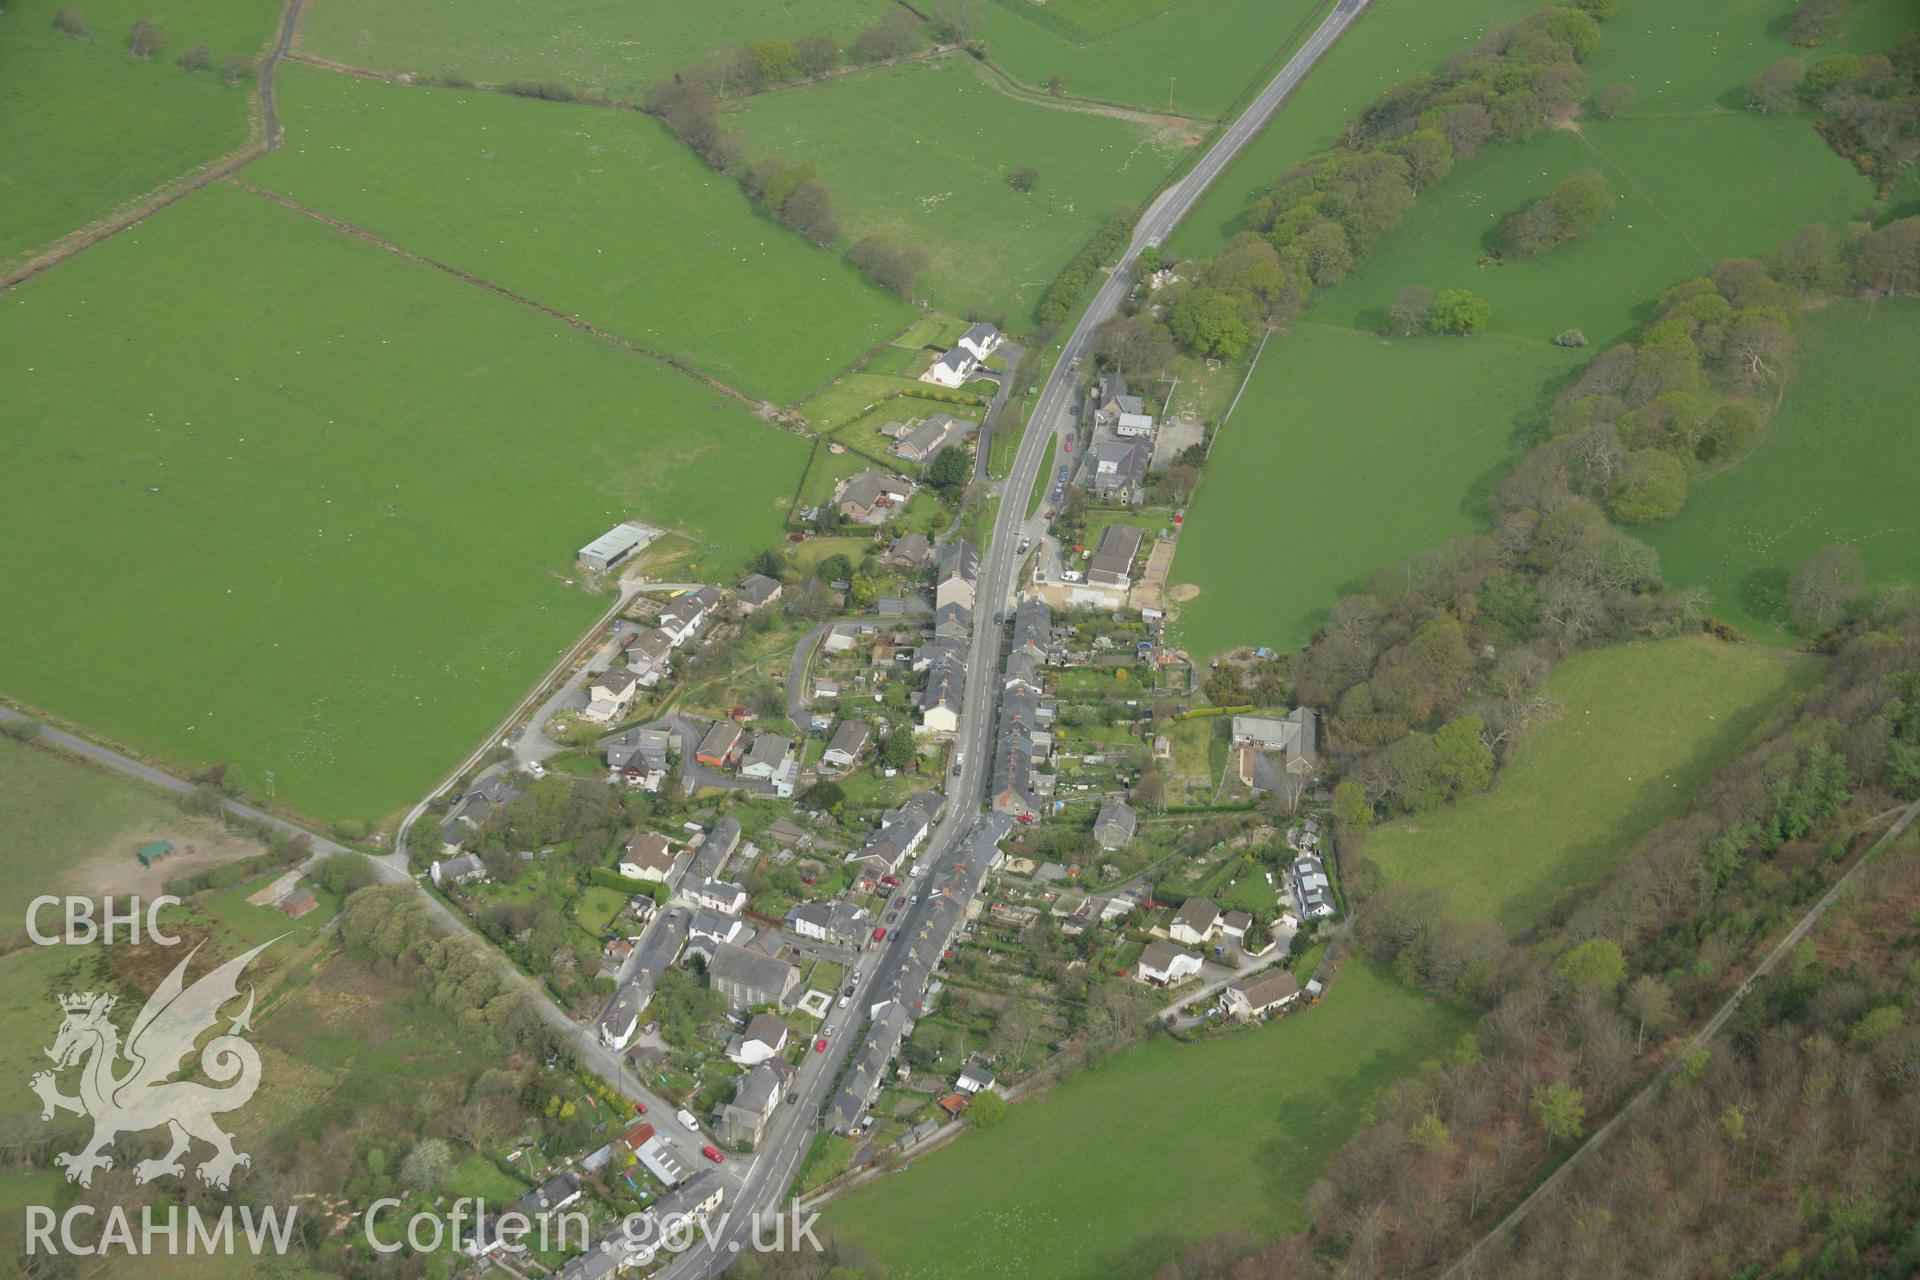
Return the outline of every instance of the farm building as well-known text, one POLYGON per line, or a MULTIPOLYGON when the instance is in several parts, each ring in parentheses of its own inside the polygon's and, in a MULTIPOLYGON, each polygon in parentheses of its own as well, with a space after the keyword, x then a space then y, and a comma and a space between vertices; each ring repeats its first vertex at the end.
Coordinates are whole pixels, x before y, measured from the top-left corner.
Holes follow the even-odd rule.
POLYGON ((614 527, 579 550, 576 561, 583 567, 595 572, 606 572, 652 540, 655 532, 649 527, 636 521, 628 521, 614 527))
POLYGON ((143 866, 150 867, 156 862, 169 856, 175 851, 174 845, 168 840, 159 840, 147 844, 137 851, 136 856, 143 866))

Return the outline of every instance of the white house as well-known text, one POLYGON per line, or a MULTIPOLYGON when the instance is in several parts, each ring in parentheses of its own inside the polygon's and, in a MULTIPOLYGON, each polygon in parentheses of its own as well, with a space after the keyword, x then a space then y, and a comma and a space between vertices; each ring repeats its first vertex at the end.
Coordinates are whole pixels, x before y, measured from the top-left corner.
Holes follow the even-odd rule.
POLYGON ((1227 1008, 1240 1018, 1260 1017, 1284 1008, 1298 999, 1300 988, 1293 974, 1283 969, 1273 969, 1230 984, 1226 989, 1227 1008))
POLYGON ((995 1082, 994 1075, 980 1067, 970 1065, 961 1071, 956 1080, 956 1090, 969 1094, 976 1094, 993 1089, 995 1082))
POLYGON ((1190 945, 1203 945, 1209 942, 1219 927, 1219 911, 1216 905, 1203 897, 1188 898, 1177 911, 1167 932, 1174 941, 1190 945))
POLYGON ((673 866, 674 856, 668 841, 663 836, 645 831, 631 840, 624 851, 618 866, 619 874, 627 879, 665 882, 673 866))
POLYGON ((588 686, 590 705, 580 713, 582 719, 598 723, 608 723, 622 718, 630 708, 640 689, 639 679, 631 669, 623 666, 610 669, 591 679, 588 686))
POLYGON ((1155 420, 1149 415, 1142 413, 1128 413, 1122 412, 1115 420, 1113 429, 1117 436, 1132 438, 1139 438, 1151 436, 1155 426, 1155 420))
POLYGON ((1164 941, 1154 941, 1144 950, 1137 964, 1136 977, 1141 982, 1163 986, 1173 985, 1199 973, 1202 967, 1201 957, 1164 941))
POLYGON ((1004 342, 1004 336, 993 324, 981 322, 972 325, 958 340, 957 346, 963 348, 980 361, 984 361, 1004 342))
POLYGON ((979 358, 965 347, 957 346, 936 359, 919 380, 950 389, 962 386, 972 375, 979 365, 979 358))
POLYGON ((787 1046, 790 1030, 786 1022, 774 1014, 764 1012, 753 1016, 744 1030, 730 1039, 726 1052, 729 1059, 740 1065, 750 1067, 780 1055, 787 1046))
POLYGON ((737 914, 744 907, 747 897, 745 891, 739 885, 723 881, 698 878, 686 886, 687 896, 695 903, 710 910, 730 914, 737 914))

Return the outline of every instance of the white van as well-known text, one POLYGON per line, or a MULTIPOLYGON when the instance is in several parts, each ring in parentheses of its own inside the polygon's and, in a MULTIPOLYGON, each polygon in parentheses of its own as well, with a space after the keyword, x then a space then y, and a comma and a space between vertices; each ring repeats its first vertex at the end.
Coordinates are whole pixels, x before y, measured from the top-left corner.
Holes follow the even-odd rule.
POLYGON ((676 1117, 683 1127, 690 1132, 698 1133, 699 1129, 696 1117, 689 1111, 683 1108, 676 1111, 676 1117))

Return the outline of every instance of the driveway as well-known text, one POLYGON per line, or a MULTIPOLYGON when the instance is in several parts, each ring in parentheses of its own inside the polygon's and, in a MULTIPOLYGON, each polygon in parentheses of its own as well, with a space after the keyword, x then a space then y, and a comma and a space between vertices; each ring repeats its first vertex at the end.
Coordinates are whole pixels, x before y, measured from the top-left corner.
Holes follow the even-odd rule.
POLYGON ((998 352, 1006 362, 1005 373, 992 375, 997 383, 996 390, 977 434, 976 449, 976 479, 985 482, 988 478, 988 465, 992 435, 1001 412, 1010 394, 1019 364, 1024 355, 1024 349, 1016 344, 1004 343, 998 352))

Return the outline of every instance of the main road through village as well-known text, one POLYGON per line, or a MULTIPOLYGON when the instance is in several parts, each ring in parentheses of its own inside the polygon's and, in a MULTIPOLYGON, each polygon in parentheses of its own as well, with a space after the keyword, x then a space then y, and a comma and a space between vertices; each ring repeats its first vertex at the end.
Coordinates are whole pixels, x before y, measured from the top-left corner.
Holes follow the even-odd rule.
MULTIPOLYGON (((1159 244, 1190 211, 1218 175, 1275 114, 1312 67, 1365 9, 1370 0, 1339 0, 1323 22, 1193 168, 1155 199, 1137 223, 1127 250, 1065 342, 1039 398, 1004 489, 990 542, 983 557, 975 616, 982 620, 973 637, 964 707, 955 745, 963 760, 961 775, 950 779, 945 815, 929 842, 921 885, 934 885, 962 873, 966 835, 979 818, 999 683, 984 674, 999 671, 1003 628, 985 621, 1013 604, 1020 538, 1038 539, 1045 521, 1028 517, 1026 509, 1050 440, 1071 430, 1082 361, 1089 354, 1097 328, 1116 313, 1131 287, 1129 264, 1146 246, 1159 244)), ((829 1053, 812 1055, 795 1086, 799 1099, 777 1112, 770 1134, 750 1163, 734 1162, 724 1168, 736 1171, 719 1228, 682 1253, 663 1274, 664 1280, 704 1280, 718 1274, 739 1251, 750 1247, 753 1214, 774 1212, 810 1146, 824 1102, 865 1021, 866 992, 884 989, 904 962, 906 948, 921 931, 933 900, 925 893, 891 934, 887 947, 865 965, 856 1000, 830 1017, 829 1053)), ((984 868, 967 868, 963 874, 982 875, 984 868)))

